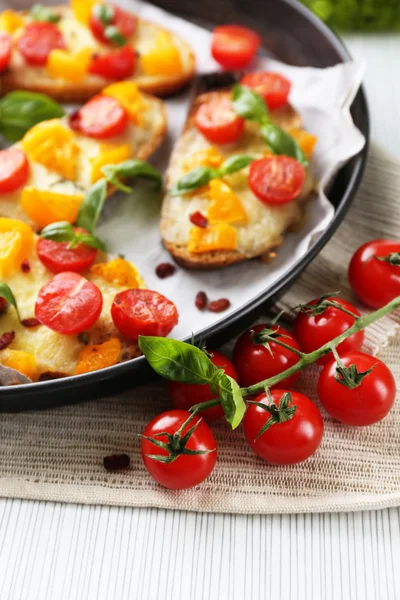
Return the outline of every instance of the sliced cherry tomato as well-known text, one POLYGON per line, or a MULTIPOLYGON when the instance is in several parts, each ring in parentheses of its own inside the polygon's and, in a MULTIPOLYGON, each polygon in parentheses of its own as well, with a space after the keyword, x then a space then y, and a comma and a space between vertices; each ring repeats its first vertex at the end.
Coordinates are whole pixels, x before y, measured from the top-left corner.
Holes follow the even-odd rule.
MULTIPOLYGON (((168 386, 170 399, 174 408, 179 409, 187 410, 196 404, 202 403, 217 398, 217 395, 213 394, 208 384, 189 384, 178 382, 170 381, 168 386)), ((223 355, 215 351, 211 351, 211 361, 218 367, 224 370, 225 374, 231 377, 238 382, 238 375, 231 361, 223 355)), ((221 405, 198 412, 198 414, 208 422, 211 422, 223 416, 224 411, 221 405)))
POLYGON ((162 336, 167 336, 173 328, 178 322, 178 313, 175 304, 157 292, 143 289, 131 289, 118 293, 115 297, 111 309, 111 316, 116 327, 128 338, 137 341, 139 335, 162 336))
POLYGON ((0 301, 0 315, 4 312, 7 307, 7 301, 3 298, 1 296, 0 301))
POLYGON ((32 22, 27 25, 24 31, 17 41, 17 47, 27 63, 37 66, 44 66, 51 51, 55 49, 67 49, 61 32, 55 24, 48 22, 32 22))
MULTIPOLYGON (((236 342, 233 353, 233 362, 238 373, 241 386, 247 387, 278 374, 297 363, 299 359, 298 355, 288 349, 281 346, 273 341, 269 341, 269 348, 261 342, 257 342, 257 335, 265 328, 272 328, 278 339, 297 350, 300 351, 300 347, 294 336, 284 328, 277 325, 270 326, 266 324, 261 324, 254 326, 251 330, 245 331, 236 342)), ((297 373, 282 381, 274 387, 285 388, 292 388, 301 374, 297 373)))
MULTIPOLYGON (((188 440, 186 448, 193 451, 206 451, 205 453, 192 455, 186 454, 179 454, 176 459, 168 463, 158 461, 148 455, 168 456, 168 452, 143 437, 141 443, 141 451, 144 465, 153 478, 162 485, 170 489, 185 489, 193 487, 199 484, 210 475, 214 468, 217 456, 216 441, 209 427, 200 417, 196 416, 182 431, 183 436, 196 422, 201 421, 188 440)), ((168 442, 167 436, 160 433, 175 434, 190 416, 189 412, 182 410, 171 410, 155 417, 145 428, 143 436, 153 438, 161 442, 168 442)))
POLYGON ((230 99, 225 96, 216 96, 209 101, 200 105, 195 114, 194 120, 197 128, 207 139, 213 143, 220 144, 226 144, 235 142, 242 134, 244 127, 244 119, 235 113, 230 99))
MULTIPOLYGON (((307 353, 312 352, 333 339, 351 327, 355 323, 355 318, 339 309, 332 306, 327 306, 321 314, 308 314, 300 310, 296 317, 294 327, 294 334, 299 343, 302 350, 307 353)), ((359 350, 364 342, 365 334, 363 330, 345 339, 337 348, 339 355, 355 350, 359 350)), ((357 309, 348 302, 338 297, 328 297, 325 301, 330 301, 342 306, 348 311, 359 316, 357 309)), ((319 359, 318 364, 327 364, 332 358, 331 352, 319 359)), ((318 303, 318 298, 307 304, 315 307, 318 303)))
POLYGON ((136 55, 133 48, 127 45, 122 48, 114 50, 106 54, 99 55, 93 58, 89 68, 89 73, 111 80, 120 80, 128 78, 133 74, 136 63, 136 55))
POLYGON ((380 308, 398 296, 400 296, 400 241, 390 240, 373 240, 365 244, 358 249, 353 256, 349 268, 349 277, 350 283, 355 293, 365 304, 376 309, 380 308))
MULTIPOLYGON (((320 444, 323 434, 323 420, 318 409, 309 398, 302 394, 294 391, 290 391, 291 399, 291 405, 296 405, 296 410, 292 418, 275 423, 257 438, 257 436, 262 428, 271 417, 270 413, 256 404, 250 404, 244 418, 244 432, 248 443, 256 454, 271 464, 295 464, 305 460, 315 453, 320 444)), ((275 405, 279 406, 283 395, 288 390, 280 389, 271 390, 271 396, 275 405)), ((266 394, 262 393, 254 400, 265 405, 269 404, 266 394)))
POLYGON ((112 26, 127 40, 130 38, 136 29, 137 23, 137 18, 133 15, 127 12, 115 5, 109 4, 106 6, 112 12, 112 16, 108 22, 106 23, 100 19, 96 10, 92 10, 90 21, 90 28, 95 38, 102 43, 107 44, 113 44, 112 40, 105 35, 105 31, 108 26, 112 26))
POLYGON ((29 177, 30 170, 27 158, 24 152, 18 148, 11 148, 0 151, 0 194, 6 194, 14 191, 26 183, 29 177))
MULTIPOLYGON (((40 260, 51 272, 56 274, 66 271, 72 271, 77 273, 81 273, 89 268, 95 261, 98 250, 80 243, 72 248, 69 247, 69 242, 59 242, 39 237, 36 248, 37 254, 40 260)), ((83 228, 74 228, 76 232, 87 233, 83 228)))
POLYGON ((56 275, 39 290, 35 308, 35 316, 42 324, 59 333, 69 335, 81 333, 94 325, 101 313, 103 301, 101 292, 98 287, 77 273, 71 272, 64 272, 56 275))
MULTIPOLYGON (((379 421, 385 417, 391 409, 396 398, 396 382, 391 372, 384 362, 373 356, 359 352, 350 352, 341 356, 341 360, 345 367, 356 366, 358 373, 364 373, 370 369, 373 370, 364 377, 359 385, 351 389, 336 379, 336 360, 332 360, 323 368, 318 381, 318 394, 322 404, 328 413, 337 420, 348 425, 359 426, 370 425, 379 421)), ((342 375, 338 375, 339 379, 343 381, 342 375)))
POLYGON ((283 155, 274 155, 256 160, 251 163, 248 177, 249 185, 253 193, 264 203, 270 205, 279 205, 287 203, 298 197, 302 189, 305 178, 305 170, 302 164, 293 158, 283 155))
POLYGON ((223 25, 217 27, 213 30, 212 39, 211 52, 214 59, 222 66, 226 69, 232 70, 243 68, 254 58, 261 43, 260 36, 254 31, 248 28, 237 25, 223 25))
POLYGON ((99 139, 114 137, 123 133, 129 124, 129 117, 123 106, 114 97, 99 94, 90 100, 78 111, 70 115, 69 121, 71 128, 87 136, 99 139))
POLYGON ((4 71, 8 66, 11 58, 12 44, 12 38, 8 33, 4 32, 0 32, 0 72, 4 71))
POLYGON ((261 95, 264 99, 267 105, 270 110, 281 108, 287 105, 291 86, 291 82, 283 76, 277 73, 271 72, 255 72, 246 74, 241 80, 241 84, 252 89, 261 95))

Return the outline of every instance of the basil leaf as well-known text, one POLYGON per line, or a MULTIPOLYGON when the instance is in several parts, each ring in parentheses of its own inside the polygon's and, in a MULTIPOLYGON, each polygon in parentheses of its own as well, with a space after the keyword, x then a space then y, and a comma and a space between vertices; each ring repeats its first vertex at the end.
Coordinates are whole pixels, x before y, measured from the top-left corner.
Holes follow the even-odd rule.
POLYGON ((264 100, 261 95, 246 87, 236 83, 232 90, 232 104, 235 112, 244 118, 251 121, 255 121, 260 123, 265 122, 268 118, 268 111, 264 100))
POLYGON ((225 413, 225 417, 232 427, 234 429, 240 424, 246 411, 246 405, 244 401, 238 384, 233 378, 225 374, 223 374, 219 380, 219 396, 225 413))
POLYGON ((31 9, 30 14, 31 18, 35 21, 57 23, 61 20, 61 16, 55 13, 50 9, 46 7, 39 4, 35 4, 31 9))
POLYGON ((64 109, 56 102, 46 95, 27 91, 15 91, 7 94, 0 100, 0 133, 9 140, 14 142, 20 140, 30 128, 42 121, 54 118, 58 118, 65 115, 64 109))
POLYGON ((77 241, 87 246, 106 252, 107 248, 103 241, 97 237, 91 234, 77 233, 76 236, 77 241))
POLYGON ((208 184, 211 179, 219 176, 219 170, 204 166, 200 166, 192 170, 186 174, 176 183, 174 187, 169 190, 169 194, 176 195, 190 191, 208 184))
POLYGON ((219 168, 218 170, 221 177, 225 175, 231 174, 240 170, 248 166, 254 159, 253 157, 246 155, 238 155, 236 156, 232 156, 225 160, 219 168))
POLYGON ((11 289, 6 283, 2 282, 0 282, 0 297, 10 304, 16 309, 18 317, 20 320, 17 303, 14 295, 11 289))
POLYGON ((275 154, 284 155, 292 157, 299 161, 304 167, 308 166, 308 162, 307 158, 295 139, 293 138, 281 128, 271 123, 266 123, 262 125, 261 130, 262 136, 275 154))
POLYGON ((158 190, 161 190, 162 186, 162 177, 160 172, 154 167, 147 162, 137 159, 131 159, 116 165, 108 165, 102 168, 102 171, 106 178, 107 182, 113 185, 118 189, 126 193, 130 193, 133 189, 131 187, 122 183, 119 179, 129 179, 137 177, 143 177, 154 181, 158 190))
POLYGON ((98 181, 90 187, 80 207, 78 217, 76 222, 77 226, 81 227, 90 233, 93 233, 98 219, 100 215, 106 197, 107 187, 106 180, 103 178, 98 181))
POLYGON ((121 47, 125 45, 126 45, 127 41, 126 37, 124 36, 123 35, 117 27, 113 25, 109 25, 105 28, 104 32, 104 36, 117 47, 121 47))
POLYGON ((109 25, 113 21, 115 14, 114 8, 112 6, 105 4, 96 4, 93 9, 93 13, 95 17, 99 20, 105 25, 109 25))
POLYGON ((151 367, 160 375, 170 380, 193 384, 210 384, 214 386, 221 376, 221 371, 215 366, 204 352, 195 346, 187 343, 161 337, 143 336, 139 336, 139 346, 151 367))
POLYGON ((64 221, 50 224, 41 230, 40 234, 41 238, 53 240, 59 242, 72 242, 75 238, 75 234, 73 226, 68 222, 64 221))

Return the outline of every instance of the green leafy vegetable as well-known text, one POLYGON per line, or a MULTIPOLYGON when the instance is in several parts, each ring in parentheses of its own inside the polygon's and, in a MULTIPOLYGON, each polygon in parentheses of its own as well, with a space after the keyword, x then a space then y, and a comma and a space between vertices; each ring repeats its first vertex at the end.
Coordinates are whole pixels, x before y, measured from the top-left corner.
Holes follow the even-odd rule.
POLYGON ((130 159, 119 164, 113 165, 108 165, 102 168, 102 170, 108 183, 109 183, 118 189, 126 193, 131 193, 133 188, 125 184, 120 180, 128 180, 134 178, 141 177, 149 179, 155 183, 157 189, 161 191, 162 185, 162 177, 160 172, 154 167, 147 162, 137 159, 130 159))
POLYGON ((111 24, 114 18, 115 12, 113 7, 109 5, 105 4, 96 4, 93 9, 93 13, 97 19, 101 21, 105 25, 111 24))
POLYGON ((34 21, 40 21, 45 22, 58 23, 61 18, 61 16, 50 9, 40 4, 35 4, 31 9, 30 13, 31 17, 34 21))
POLYGON ((104 32, 104 36, 113 44, 118 47, 121 47, 127 44, 127 40, 116 26, 112 25, 110 25, 105 28, 104 32))
POLYGON ((76 222, 77 226, 81 227, 90 233, 93 234, 105 200, 106 198, 107 187, 106 180, 103 178, 98 181, 90 187, 80 207, 78 218, 76 222))
POLYGON ((53 240, 59 242, 69 242, 69 247, 72 248, 81 243, 87 246, 104 251, 106 251, 106 248, 104 244, 100 239, 93 235, 75 231, 73 226, 67 221, 50 224, 41 231, 40 236, 45 239, 53 240))
POLYGON ((282 129, 271 123, 266 123, 261 126, 261 132, 263 137, 273 152, 278 155, 284 155, 295 158, 304 166, 308 166, 308 162, 307 158, 297 142, 297 141, 282 129))
POLYGON ((218 177, 222 177, 222 176, 234 173, 247 167, 254 159, 253 157, 246 155, 237 155, 229 157, 226 161, 224 161, 218 170, 218 177))
POLYGON ((243 399, 240 388, 236 381, 231 377, 225 374, 223 374, 219 381, 219 393, 222 405, 225 413, 225 417, 234 429, 240 424, 246 411, 246 405, 243 399))
POLYGON ((6 283, 2 282, 0 282, 0 297, 13 306, 17 312, 18 317, 20 320, 17 303, 14 295, 11 289, 6 283))
POLYGON ((268 112, 266 104, 262 96, 246 87, 236 83, 232 90, 232 104, 235 112, 247 120, 254 121, 261 123, 268 120, 268 112))

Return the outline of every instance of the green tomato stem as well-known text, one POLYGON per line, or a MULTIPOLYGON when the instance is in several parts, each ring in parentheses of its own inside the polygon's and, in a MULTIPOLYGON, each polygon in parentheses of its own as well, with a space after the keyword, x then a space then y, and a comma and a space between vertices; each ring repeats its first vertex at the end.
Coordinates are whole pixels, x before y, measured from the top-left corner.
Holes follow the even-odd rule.
POLYGON ((193 416, 200 412, 200 411, 205 410, 212 407, 217 406, 221 404, 221 400, 218 398, 217 398, 201 403, 197 404, 193 406, 189 409, 189 412, 191 412, 193 416))

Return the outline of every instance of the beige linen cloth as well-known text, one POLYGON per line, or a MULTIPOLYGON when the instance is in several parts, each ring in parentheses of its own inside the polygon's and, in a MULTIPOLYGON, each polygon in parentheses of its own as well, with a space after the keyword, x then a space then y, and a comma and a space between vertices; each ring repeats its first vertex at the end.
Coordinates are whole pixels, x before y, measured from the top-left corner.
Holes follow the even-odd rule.
MULTIPOLYGON (((325 423, 325 433, 320 449, 307 461, 299 465, 282 467, 270 466, 256 457, 245 442, 241 427, 233 433, 224 421, 213 426, 218 445, 218 459, 214 473, 196 489, 178 492, 169 491, 156 484, 145 471, 140 457, 138 436, 150 419, 169 407, 165 384, 157 383, 128 391, 120 396, 47 411, 0 415, 0 496, 69 502, 128 506, 150 506, 200 511, 248 513, 289 513, 380 508, 400 504, 400 401, 381 423, 365 428, 351 428, 335 422, 322 410, 325 423), (127 452, 131 458, 131 469, 113 474, 105 471, 102 464, 104 455, 127 452)), ((376 148, 372 148, 363 183, 352 208, 335 236, 281 302, 282 307, 288 308, 326 292, 341 289, 343 297, 352 298, 347 281, 347 265, 354 250, 363 242, 378 237, 400 237, 400 163, 376 148)), ((394 335, 400 324, 399 313, 369 328, 366 349, 378 354, 391 368, 400 382, 400 339, 394 335)), ((318 403, 315 392, 318 369, 314 367, 302 375, 300 388, 318 403)))

